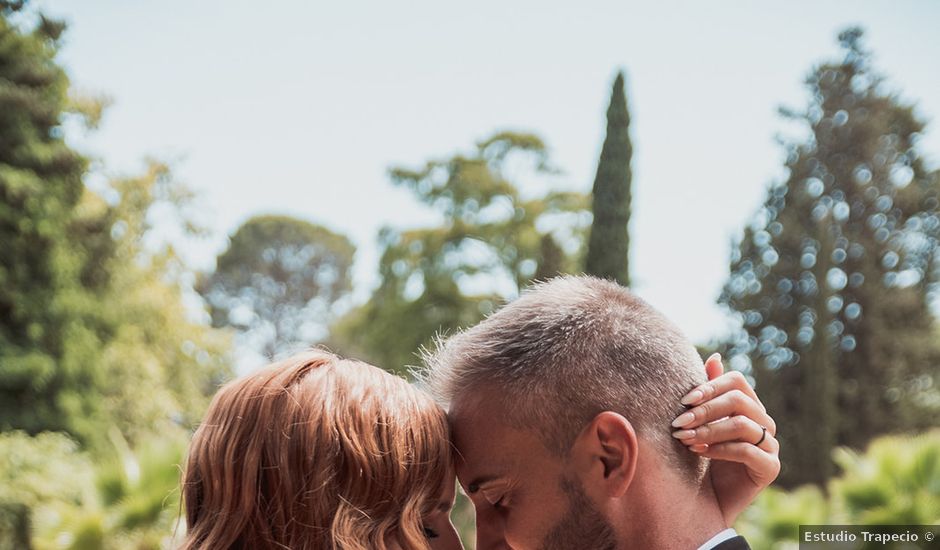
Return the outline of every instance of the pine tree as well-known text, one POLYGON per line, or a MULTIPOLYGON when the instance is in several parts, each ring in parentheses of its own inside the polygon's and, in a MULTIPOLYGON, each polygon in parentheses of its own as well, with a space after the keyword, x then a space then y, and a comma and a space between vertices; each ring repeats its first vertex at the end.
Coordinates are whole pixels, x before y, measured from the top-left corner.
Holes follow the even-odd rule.
POLYGON ((927 426, 939 411, 923 398, 938 375, 940 346, 933 336, 934 320, 929 311, 929 291, 936 282, 935 256, 940 234, 939 180, 927 172, 914 144, 924 127, 910 107, 885 90, 884 82, 870 68, 870 55, 861 47, 862 30, 852 28, 838 36, 846 57, 840 62, 822 64, 806 80, 812 100, 804 113, 784 112, 808 127, 808 139, 788 144, 788 179, 771 187, 765 203, 732 254, 731 275, 720 300, 742 316, 743 330, 732 340, 730 355, 746 358, 770 413, 782 421, 780 438, 786 449, 780 483, 824 482, 833 472, 831 456, 834 445, 861 447, 878 434, 927 426))
POLYGON ((585 271, 590 274, 614 280, 625 286, 629 286, 629 224, 631 204, 631 167, 632 147, 629 135, 630 119, 624 89, 624 77, 621 71, 615 79, 607 112, 607 133, 603 146, 593 187, 593 222, 591 228, 586 259, 585 271))

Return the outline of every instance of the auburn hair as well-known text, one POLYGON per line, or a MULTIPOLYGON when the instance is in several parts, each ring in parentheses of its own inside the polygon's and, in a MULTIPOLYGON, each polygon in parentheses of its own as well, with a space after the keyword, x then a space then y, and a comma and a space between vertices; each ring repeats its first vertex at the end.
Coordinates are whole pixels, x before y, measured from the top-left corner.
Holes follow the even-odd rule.
POLYGON ((403 379, 363 362, 342 359, 325 351, 311 350, 271 365, 223 386, 214 398, 203 421, 192 438, 182 488, 187 529, 183 550, 266 549, 385 550, 390 539, 406 550, 425 550, 429 548, 421 520, 437 506, 439 497, 451 471, 451 451, 445 411, 429 397, 403 379))

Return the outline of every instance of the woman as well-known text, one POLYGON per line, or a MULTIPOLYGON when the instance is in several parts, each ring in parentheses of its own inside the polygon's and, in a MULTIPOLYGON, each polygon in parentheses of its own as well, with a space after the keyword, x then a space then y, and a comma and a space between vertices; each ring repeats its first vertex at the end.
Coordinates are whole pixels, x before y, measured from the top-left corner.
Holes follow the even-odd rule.
MULTIPOLYGON (((445 411, 428 396, 401 378, 361 362, 343 359, 321 350, 310 350, 229 383, 218 392, 193 439, 182 486, 188 528, 184 550, 253 549, 448 550, 462 548, 448 516, 455 497, 455 480, 445 411)), ((717 390, 701 394, 713 399, 736 384, 727 377, 724 383, 708 386, 717 390)), ((768 483, 777 474, 758 463, 749 464, 769 475, 768 483)))

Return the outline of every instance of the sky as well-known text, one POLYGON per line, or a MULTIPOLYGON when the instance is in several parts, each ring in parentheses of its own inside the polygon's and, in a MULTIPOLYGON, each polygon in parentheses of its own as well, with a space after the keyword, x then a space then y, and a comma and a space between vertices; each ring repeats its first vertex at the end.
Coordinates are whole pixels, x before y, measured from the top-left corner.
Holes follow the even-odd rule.
MULTIPOLYGON (((731 244, 760 206, 767 186, 782 177, 782 152, 774 137, 794 130, 776 114, 779 106, 803 107, 809 99, 802 82, 814 64, 839 56, 836 33, 850 24, 864 26, 877 68, 923 118, 936 124, 940 109, 940 1, 753 1, 586 2, 484 1, 454 3, 434 1, 392 2, 240 1, 40 0, 33 3, 70 24, 59 56, 77 90, 109 96, 113 101, 97 131, 69 130, 68 141, 95 159, 98 174, 139 174, 148 156, 171 162, 176 177, 201 193, 201 219, 213 230, 210 238, 182 245, 195 268, 211 269, 229 234, 254 214, 277 213, 298 216, 348 235, 358 247, 355 270, 356 300, 366 300, 377 279, 377 232, 382 226, 419 227, 438 217, 388 180, 389 166, 413 166, 469 148, 498 129, 532 131, 547 141, 554 163, 564 171, 554 187, 590 191, 605 130, 605 113, 615 72, 625 70, 634 149, 631 270, 636 292, 671 318, 698 344, 723 334, 734 323, 716 301, 727 275, 731 244)), ((920 144, 930 166, 940 166, 940 128, 929 127, 920 144)))

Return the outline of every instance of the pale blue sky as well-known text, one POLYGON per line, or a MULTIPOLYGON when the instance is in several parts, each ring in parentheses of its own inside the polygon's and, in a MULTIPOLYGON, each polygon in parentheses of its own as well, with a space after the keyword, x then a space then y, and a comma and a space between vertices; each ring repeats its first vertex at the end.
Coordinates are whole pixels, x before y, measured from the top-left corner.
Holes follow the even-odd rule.
MULTIPOLYGON (((468 147, 496 129, 531 130, 546 139, 566 186, 589 191, 603 137, 610 84, 617 68, 626 69, 635 153, 631 261, 637 291, 674 320, 698 343, 723 332, 729 321, 714 302, 726 277, 731 241, 760 204, 767 184, 781 174, 781 154, 772 137, 787 128, 776 115, 777 105, 803 106, 807 98, 801 83, 813 64, 837 54, 836 32, 850 23, 865 26, 877 66, 930 121, 940 116, 940 1, 643 2, 389 2, 46 0, 37 4, 71 22, 61 57, 77 87, 107 94, 116 100, 96 134, 71 133, 72 143, 101 159, 108 172, 135 172, 147 154, 175 161, 177 176, 202 192, 214 238, 185 247, 198 267, 208 268, 230 232, 251 215, 272 212, 297 215, 348 234, 358 245, 356 279, 362 300, 376 280, 376 232, 384 224, 403 227, 434 219, 404 191, 392 187, 385 174, 390 164, 412 165, 468 147)), ((921 142, 934 167, 940 159, 940 131, 933 127, 921 142)))

